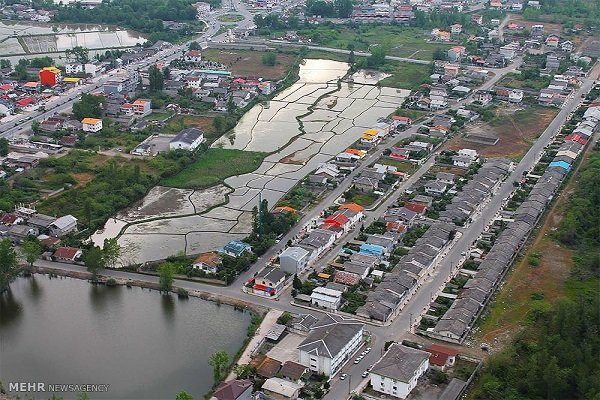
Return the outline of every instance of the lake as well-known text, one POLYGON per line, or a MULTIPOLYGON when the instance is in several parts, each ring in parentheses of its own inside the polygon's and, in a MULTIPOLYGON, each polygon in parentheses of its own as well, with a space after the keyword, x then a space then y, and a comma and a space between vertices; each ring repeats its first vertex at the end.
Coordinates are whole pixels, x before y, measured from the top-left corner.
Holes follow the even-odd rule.
MULTIPOLYGON (((10 291, 0 295, 0 380, 8 390, 8 382, 43 382, 47 384, 110 384, 107 393, 90 393, 90 399, 172 399, 183 389, 199 400, 213 385, 212 368, 206 362, 214 352, 226 350, 232 357, 242 345, 251 319, 251 313, 238 311, 232 307, 194 298, 181 300, 176 296, 163 296, 154 291, 138 288, 94 286, 85 281, 68 278, 50 278, 44 274, 30 278, 20 278, 12 283, 10 291)), ((21 397, 48 399, 52 393, 20 393, 21 397)), ((56 393, 66 399, 77 397, 77 393, 56 393)))

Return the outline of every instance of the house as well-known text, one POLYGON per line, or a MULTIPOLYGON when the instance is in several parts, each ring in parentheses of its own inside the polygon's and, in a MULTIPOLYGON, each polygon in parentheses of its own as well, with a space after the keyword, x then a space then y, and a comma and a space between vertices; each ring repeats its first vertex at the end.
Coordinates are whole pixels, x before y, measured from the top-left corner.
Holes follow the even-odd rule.
POLYGON ((554 48, 558 47, 560 41, 560 37, 554 34, 550 34, 546 39, 545 44, 549 47, 554 47, 554 48))
POLYGON ((299 247, 289 247, 281 253, 279 257, 280 263, 280 268, 284 271, 290 274, 301 274, 307 266, 310 258, 310 252, 303 248, 299 247))
POLYGON ((69 247, 59 247, 53 254, 52 256, 55 261, 66 262, 72 263, 77 261, 82 255, 82 250, 77 248, 69 247))
POLYGON ((334 178, 338 176, 340 172, 338 168, 335 164, 331 163, 324 163, 319 165, 318 169, 314 172, 313 176, 319 176, 324 177, 328 179, 330 178, 334 178))
POLYGON ((466 52, 466 48, 463 46, 454 46, 449 49, 447 53, 448 59, 448 61, 453 62, 458 62, 462 59, 461 58, 465 56, 466 52))
POLYGON ((35 213, 28 218, 27 224, 35 228, 45 230, 49 228, 52 223, 56 221, 56 218, 54 217, 38 213, 35 213))
POLYGON ((396 129, 400 127, 404 127, 409 126, 413 123, 410 117, 393 115, 395 116, 392 116, 392 125, 394 129, 396 129))
POLYGON ((335 240, 338 236, 333 232, 328 230, 320 229, 315 229, 305 238, 298 245, 311 253, 310 259, 312 260, 317 258, 320 255, 333 244, 335 240))
POLYGON ((134 101, 131 105, 133 110, 133 112, 136 116, 143 117, 148 115, 152 113, 151 104, 151 100, 143 99, 139 99, 134 101))
POLYGON ((252 400, 253 382, 249 380, 242 380, 236 379, 230 381, 221 383, 216 389, 213 393, 211 400, 252 400))
POLYGON ((357 274, 345 271, 339 271, 335 273, 334 282, 337 283, 348 286, 353 286, 359 283, 360 281, 360 276, 357 274))
POLYGON ((414 202, 406 202, 403 207, 412 211, 420 215, 424 215, 427 209, 427 205, 414 202))
POLYGON ((305 366, 296 362, 290 361, 289 360, 284 362, 281 369, 279 373, 283 378, 291 381, 297 383, 301 383, 303 378, 309 374, 310 370, 305 366))
POLYGON ((458 155, 470 158, 472 161, 476 161, 478 158, 478 154, 476 150, 470 149, 461 149, 458 151, 458 155))
POLYGON ((261 294, 265 296, 273 296, 280 292, 283 288, 286 278, 285 272, 278 268, 273 268, 267 267, 258 272, 255 278, 255 282, 253 286, 254 293, 261 294))
POLYGON ((354 186, 358 191, 363 192, 372 192, 378 189, 379 181, 376 179, 365 177, 360 177, 355 180, 354 185, 354 186))
POLYGON ((424 185, 425 191, 428 194, 436 196, 440 196, 444 194, 447 189, 447 184, 439 181, 429 181, 424 185))
POLYGON ((311 186, 323 186, 327 185, 327 177, 322 175, 316 175, 312 174, 308 176, 308 184, 311 186))
POLYGON ((573 52, 573 51, 575 48, 575 46, 573 42, 566 40, 568 41, 563 41, 560 45, 561 50, 565 52, 573 52))
POLYGON ((8 230, 8 235, 11 240, 16 243, 19 243, 30 237, 36 236, 40 233, 38 229, 30 226, 24 225, 12 225, 8 230))
POLYGON ((50 224, 48 228, 51 236, 57 237, 61 237, 66 235, 77 230, 77 219, 71 215, 66 215, 57 219, 50 224))
POLYGON ((23 219, 19 216, 13 213, 4 213, 0 219, 0 224, 8 226, 15 225, 19 224, 19 223, 23 222, 23 219))
POLYGON ((448 185, 453 185, 455 182, 456 177, 454 174, 445 172, 438 172, 435 177, 438 182, 444 183, 448 185))
POLYGON ((523 92, 524 91, 515 89, 509 91, 509 96, 508 98, 510 103, 521 103, 523 99, 523 92))
POLYGON ((315 306, 324 308, 332 310, 336 310, 340 308, 342 297, 342 292, 340 291, 323 287, 316 287, 311 294, 311 304, 315 306))
POLYGON ((272 399, 277 400, 288 400, 286 399, 294 400, 298 399, 299 393, 303 386, 297 383, 291 382, 287 380, 277 377, 273 377, 266 380, 262 386, 262 390, 265 395, 272 399))
POLYGON ((411 226, 416 218, 417 217, 417 213, 407 208, 403 207, 397 208, 391 208, 386 211, 383 216, 384 222, 393 222, 398 221, 402 223, 407 226, 411 226))
POLYGON ((203 132, 199 129, 195 128, 186 128, 181 131, 169 142, 169 146, 170 150, 176 150, 181 149, 190 151, 194 151, 204 140, 203 132))
POLYGON ((456 356, 458 355, 458 351, 447 347, 435 344, 432 344, 426 348, 426 351, 430 353, 429 362, 430 366, 433 368, 439 369, 443 371, 454 366, 456 361, 456 356))
POLYGON ((51 66, 42 68, 39 72, 39 80, 42 85, 50 86, 54 86, 61 82, 62 79, 61 70, 55 67, 51 66))
POLYGON ((89 118, 85 118, 81 121, 82 125, 82 130, 85 132, 96 133, 102 130, 103 125, 102 124, 102 120, 100 119, 95 118, 91 118, 87 117, 89 118))
POLYGON ((230 256, 234 257, 238 257, 242 256, 246 252, 251 252, 252 250, 251 246, 244 242, 237 240, 232 240, 223 247, 222 252, 230 256))
POLYGON ((184 60, 185 62, 198 63, 202 61, 202 56, 201 51, 197 50, 190 50, 184 54, 184 60))
POLYGON ((460 34, 462 31, 462 25, 460 24, 454 24, 452 25, 451 26, 451 34, 456 35, 456 34, 460 34))
POLYGON ((560 60, 556 55, 552 54, 548 54, 546 57, 546 63, 545 65, 547 70, 556 70, 560 68, 560 60))
POLYGON ((380 360, 376 362, 370 371, 370 380, 373 390, 402 399, 405 399, 415 387, 419 378, 426 372, 429 366, 430 353, 420 350, 393 343, 380 360))
POLYGON ((355 320, 349 320, 337 315, 326 314, 317 322, 312 325, 309 335, 306 338, 298 347, 299 355, 299 363, 306 366, 312 371, 318 373, 323 373, 328 376, 332 377, 337 374, 350 357, 362 344, 364 325, 356 322, 355 320))
POLYGON ((218 253, 214 252, 206 252, 198 255, 191 266, 195 269, 199 269, 205 272, 210 273, 217 273, 218 269, 222 263, 222 257, 218 253))

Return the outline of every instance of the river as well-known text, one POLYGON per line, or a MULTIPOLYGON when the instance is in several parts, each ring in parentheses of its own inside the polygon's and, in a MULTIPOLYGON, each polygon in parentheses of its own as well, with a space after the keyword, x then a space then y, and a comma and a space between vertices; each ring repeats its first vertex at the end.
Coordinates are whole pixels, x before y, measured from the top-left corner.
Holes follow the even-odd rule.
MULTIPOLYGON (((232 357, 242 345, 252 316, 248 313, 235 310, 231 307, 193 298, 179 300, 175 295, 163 296, 154 291, 138 288, 94 286, 85 281, 68 278, 51 278, 45 275, 38 275, 33 278, 19 278, 11 284, 10 291, 0 295, 0 379, 7 390, 10 382, 41 382, 47 384, 109 384, 108 393, 90 393, 90 399, 172 399, 183 389, 198 399, 210 390, 213 382, 212 369, 207 362, 211 354, 225 349, 232 357)), ((51 393, 18 393, 22 397, 44 399, 51 397, 51 393)), ((66 399, 75 398, 78 393, 56 393, 66 399)))

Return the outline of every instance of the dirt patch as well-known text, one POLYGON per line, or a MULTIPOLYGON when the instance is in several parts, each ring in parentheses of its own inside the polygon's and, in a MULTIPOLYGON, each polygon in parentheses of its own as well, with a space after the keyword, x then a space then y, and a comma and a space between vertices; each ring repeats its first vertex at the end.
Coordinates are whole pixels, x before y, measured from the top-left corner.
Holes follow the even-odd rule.
POLYGON ((296 152, 293 153, 279 160, 279 162, 285 164, 300 165, 304 165, 304 162, 300 160, 295 159, 296 153, 296 152))
MULTIPOLYGON (((556 23, 544 22, 544 17, 540 15, 540 21, 532 21, 526 20, 520 15, 511 15, 508 23, 514 22, 518 25, 523 26, 530 31, 533 25, 544 24, 544 32, 546 35, 551 34, 555 34, 561 36, 562 30, 562 24, 556 23)), ((548 18, 552 18, 552 16, 548 16, 548 18)))
POLYGON ((75 179, 76 179, 78 183, 75 187, 77 188, 86 186, 87 184, 93 180, 94 176, 94 175, 90 173, 83 172, 81 173, 72 173, 71 176, 75 179))
POLYGON ((267 80, 278 80, 284 77, 289 67, 296 62, 296 57, 292 55, 282 54, 277 53, 277 60, 276 65, 272 66, 263 65, 262 58, 267 52, 243 50, 225 50, 209 49, 203 52, 203 56, 212 61, 216 61, 227 66, 234 76, 253 77, 261 77, 267 80))
POLYGON ((521 106, 507 106, 496 109, 496 115, 493 120, 486 122, 481 121, 470 125, 464 130, 464 135, 492 135, 498 137, 498 142, 494 145, 473 142, 465 140, 463 136, 453 138, 446 144, 449 150, 458 150, 464 148, 474 149, 481 155, 485 157, 509 157, 515 159, 520 159, 558 113, 559 109, 536 106, 525 108, 521 106))

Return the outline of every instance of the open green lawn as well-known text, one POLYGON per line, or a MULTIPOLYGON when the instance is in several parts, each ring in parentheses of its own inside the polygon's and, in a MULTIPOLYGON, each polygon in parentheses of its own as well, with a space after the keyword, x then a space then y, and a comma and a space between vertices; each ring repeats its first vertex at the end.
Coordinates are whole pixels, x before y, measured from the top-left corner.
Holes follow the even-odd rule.
POLYGON ((416 165, 412 163, 394 159, 385 157, 383 157, 377 161, 379 163, 396 167, 398 171, 406 173, 411 174, 417 169, 416 165))
POLYGON ((242 15, 238 14, 225 14, 218 17, 217 18, 218 22, 232 23, 241 21, 245 18, 242 15))
POLYGON ((364 207, 367 207, 373 204, 378 198, 377 194, 371 193, 358 193, 352 197, 351 201, 355 203, 364 207))
POLYGON ((430 69, 429 65, 425 65, 403 62, 387 62, 380 70, 393 75, 384 79, 380 82, 381 86, 412 90, 418 89, 421 84, 429 81, 430 69))
MULTIPOLYGON (((369 51, 372 45, 382 45, 388 48, 388 54, 393 56, 413 58, 430 61, 436 48, 448 49, 452 45, 436 43, 427 43, 428 32, 421 29, 389 25, 381 25, 365 24, 357 27, 353 27, 342 25, 331 26, 317 25, 298 30, 299 35, 311 38, 313 42, 325 46, 343 49, 347 49, 349 45, 353 45, 356 51, 369 51)), ((274 37, 281 36, 283 32, 275 32, 270 35, 274 37)))
POLYGON ((267 153, 240 151, 242 150, 210 148, 205 153, 201 154, 198 160, 176 175, 165 179, 161 183, 162 185, 180 188, 206 188, 221 183, 228 177, 248 173, 257 169, 267 153))
POLYGON ((154 112, 144 118, 149 121, 162 121, 171 115, 173 114, 170 112, 154 112))

